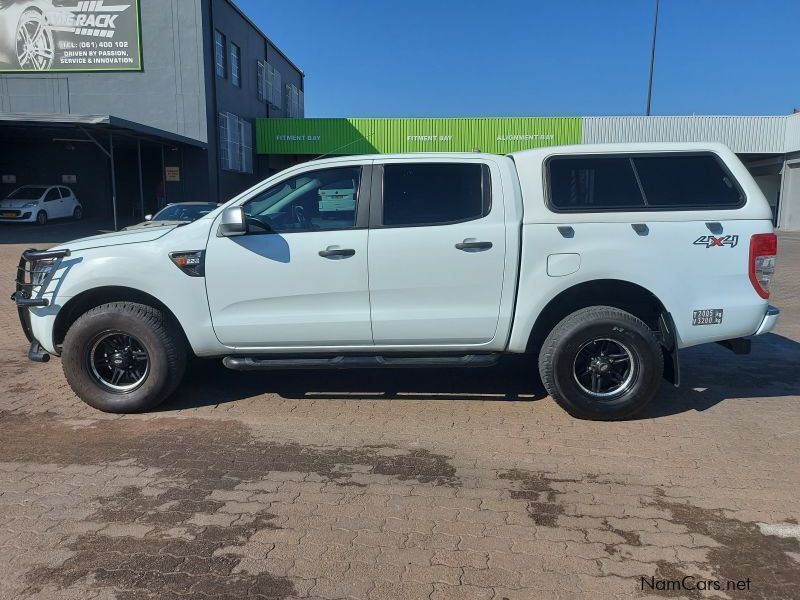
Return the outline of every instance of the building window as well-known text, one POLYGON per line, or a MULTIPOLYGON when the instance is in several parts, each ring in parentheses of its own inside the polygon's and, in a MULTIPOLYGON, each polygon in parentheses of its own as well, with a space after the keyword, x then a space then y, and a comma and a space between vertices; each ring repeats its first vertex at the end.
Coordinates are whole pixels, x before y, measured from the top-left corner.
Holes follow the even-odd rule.
POLYGON ((214 33, 215 61, 215 67, 216 75, 223 78, 226 78, 226 64, 225 60, 226 52, 226 40, 224 35, 216 29, 214 33))
POLYGON ((268 62, 259 62, 258 68, 259 82, 259 100, 267 102, 273 107, 280 109, 282 106, 282 95, 281 74, 268 62), (261 78, 263 71, 263 80, 261 78))
POLYGON ((257 61, 257 99, 262 102, 267 102, 267 79, 266 72, 267 64, 262 61, 257 61))
POLYGON ((288 116, 291 118, 300 118, 304 116, 304 109, 303 105, 304 101, 303 92, 292 84, 287 84, 286 88, 287 108, 288 116))
POLYGON ((220 166, 224 170, 246 173, 253 173, 253 155, 252 126, 250 122, 232 113, 218 113, 219 141, 219 152, 220 166))
POLYGON ((260 101, 267 102, 273 107, 279 109, 282 107, 281 80, 281 75, 269 62, 257 61, 257 85, 258 87, 257 96, 260 101))
POLYGON ((231 81, 233 85, 241 87, 241 69, 240 71, 241 53, 240 48, 235 44, 231 42, 230 54, 231 81))

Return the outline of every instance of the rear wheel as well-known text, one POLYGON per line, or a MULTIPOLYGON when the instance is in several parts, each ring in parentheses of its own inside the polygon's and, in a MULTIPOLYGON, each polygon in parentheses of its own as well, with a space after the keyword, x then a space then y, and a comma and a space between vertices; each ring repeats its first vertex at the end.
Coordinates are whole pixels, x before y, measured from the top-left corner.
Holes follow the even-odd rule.
POLYGON ((176 389, 184 373, 187 357, 186 347, 178 327, 161 311, 153 307, 129 302, 116 302, 102 305, 90 310, 77 319, 65 336, 62 355, 62 365, 67 380, 73 390, 84 402, 102 411, 119 413, 140 412, 157 406, 176 389))
POLYGON ((659 343, 645 323, 630 313, 613 307, 595 306, 579 310, 563 319, 547 336, 539 356, 540 375, 547 391, 563 408, 575 417, 600 420, 613 420, 627 418, 642 410, 658 391, 663 373, 663 357, 659 343))
POLYGON ((83 217, 82 207, 78 206, 77 205, 73 211, 73 215, 72 215, 74 220, 79 220, 83 217))
POLYGON ((40 210, 37 214, 36 220, 37 224, 42 225, 46 225, 48 221, 48 216, 45 210, 40 210))

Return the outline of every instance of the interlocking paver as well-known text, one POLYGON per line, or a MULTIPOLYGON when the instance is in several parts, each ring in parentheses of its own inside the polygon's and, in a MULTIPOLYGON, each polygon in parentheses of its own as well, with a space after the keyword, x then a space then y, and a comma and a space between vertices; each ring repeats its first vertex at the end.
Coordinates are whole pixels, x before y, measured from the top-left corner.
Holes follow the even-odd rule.
MULTIPOLYGON (((800 540, 764 535, 756 522, 791 525, 800 519, 800 463, 796 444, 800 417, 800 234, 783 234, 773 299, 783 310, 777 333, 755 340, 751 357, 738 357, 714 346, 683 351, 683 389, 664 388, 644 418, 619 424, 575 421, 542 397, 529 359, 521 358, 490 370, 456 371, 234 374, 211 362, 191 369, 179 391, 159 412, 119 417, 93 411, 74 397, 65 382, 57 359, 45 364, 29 363, 13 305, 0 307, 0 597, 129 599, 194 597, 357 598, 504 599, 598 597, 665 597, 641 591, 641 577, 680 577, 683 573, 719 579, 752 578, 751 598, 796 598, 800 560, 800 540)), ((5 244, 0 228, 1 298, 11 292, 11 273, 21 249, 38 245, 33 228, 29 243, 5 244)))

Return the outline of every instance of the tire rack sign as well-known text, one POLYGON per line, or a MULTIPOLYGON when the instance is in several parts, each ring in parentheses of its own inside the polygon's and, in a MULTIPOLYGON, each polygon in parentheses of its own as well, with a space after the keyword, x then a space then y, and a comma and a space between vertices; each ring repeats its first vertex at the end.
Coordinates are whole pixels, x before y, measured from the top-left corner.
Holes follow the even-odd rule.
POLYGON ((12 0, 0 4, 0 72, 53 72, 142 70, 138 0, 12 0))

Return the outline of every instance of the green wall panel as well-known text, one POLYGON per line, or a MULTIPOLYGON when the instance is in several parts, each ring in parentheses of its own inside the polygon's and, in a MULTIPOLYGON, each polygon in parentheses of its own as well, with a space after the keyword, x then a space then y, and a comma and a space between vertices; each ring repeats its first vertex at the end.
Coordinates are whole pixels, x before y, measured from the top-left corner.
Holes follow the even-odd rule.
POLYGON ((502 154, 518 150, 562 144, 576 144, 581 142, 581 119, 570 117, 547 118, 533 117, 509 118, 352 118, 330 119, 258 119, 256 125, 256 145, 258 154, 346 155, 351 154, 419 152, 467 152, 477 150, 484 152, 502 154))

